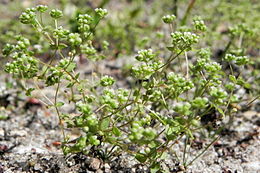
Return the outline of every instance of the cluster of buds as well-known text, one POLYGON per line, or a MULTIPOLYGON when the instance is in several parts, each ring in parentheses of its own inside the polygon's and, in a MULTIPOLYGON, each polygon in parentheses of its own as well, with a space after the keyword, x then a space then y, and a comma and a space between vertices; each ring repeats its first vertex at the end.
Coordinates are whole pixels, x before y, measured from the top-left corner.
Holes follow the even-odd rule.
POLYGON ((234 62, 235 64, 240 66, 245 65, 249 63, 249 58, 246 56, 237 56, 232 54, 228 54, 224 57, 224 61, 225 60, 229 62, 234 62))
POLYGON ((19 18, 21 23, 26 24, 35 24, 36 20, 36 9, 34 8, 29 8, 25 10, 26 11, 22 13, 19 18))
POLYGON ((200 17, 197 17, 193 19, 193 24, 196 31, 199 31, 204 32, 208 29, 207 28, 204 22, 200 17))
POLYGON ((57 9, 54 9, 50 11, 50 16, 55 19, 58 19, 62 17, 63 15, 62 11, 61 11, 57 9))
POLYGON ((162 19, 164 23, 169 24, 173 22, 176 18, 176 16, 174 15, 165 15, 167 16, 163 16, 162 19))
POLYGON ((106 17, 106 16, 108 13, 109 12, 105 9, 100 8, 96 8, 95 11, 98 15, 101 19, 102 18, 106 17))
POLYGON ((147 63, 154 59, 156 55, 153 53, 152 49, 148 49, 146 50, 142 50, 138 51, 138 55, 134 58, 137 58, 135 59, 141 62, 145 62, 147 63))
POLYGON ((171 34, 172 42, 172 46, 173 50, 184 50, 188 51, 191 50, 191 46, 196 43, 198 42, 199 38, 200 37, 195 34, 190 32, 181 32, 177 31, 171 34))
POLYGON ((91 24, 93 20, 91 16, 87 14, 80 14, 77 19, 78 24, 78 28, 80 32, 85 33, 85 32, 89 32, 90 28, 90 24, 91 24))

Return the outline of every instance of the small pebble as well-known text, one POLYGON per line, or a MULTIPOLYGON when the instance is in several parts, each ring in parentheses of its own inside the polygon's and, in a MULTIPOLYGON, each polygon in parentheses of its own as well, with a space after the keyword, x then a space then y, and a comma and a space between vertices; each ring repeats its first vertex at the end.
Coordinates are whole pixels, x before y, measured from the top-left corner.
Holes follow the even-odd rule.
POLYGON ((99 169, 94 173, 102 173, 104 172, 100 169, 99 169))
POLYGON ((245 171, 253 171, 251 172, 255 171, 259 171, 260 169, 260 162, 256 161, 255 162, 251 162, 243 164, 245 171))
POLYGON ((10 136, 16 136, 23 137, 27 136, 27 132, 24 130, 13 130, 10 132, 10 136))
POLYGON ((40 164, 35 164, 34 166, 34 170, 37 171, 42 171, 42 168, 40 164))
POLYGON ((93 170, 98 170, 100 168, 101 162, 99 159, 95 158, 91 158, 89 167, 93 170))
POLYGON ((4 129, 0 128, 0 136, 4 136, 4 129))

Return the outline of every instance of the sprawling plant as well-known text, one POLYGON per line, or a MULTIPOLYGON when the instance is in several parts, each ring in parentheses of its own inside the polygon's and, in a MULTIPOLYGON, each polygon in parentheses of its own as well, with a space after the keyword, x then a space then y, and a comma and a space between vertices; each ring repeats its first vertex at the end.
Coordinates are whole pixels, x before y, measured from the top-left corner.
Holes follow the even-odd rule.
MULTIPOLYGON (((91 61, 98 61, 104 59, 106 54, 109 50, 109 45, 106 40, 101 44, 102 48, 97 49, 93 43, 95 40, 94 33, 100 21, 108 14, 107 10, 99 8, 95 10, 95 15, 79 14, 77 18, 78 33, 73 33, 58 24, 63 15, 62 11, 56 9, 50 10, 49 14, 53 21, 54 26, 44 26, 44 21, 37 19, 49 10, 47 6, 40 5, 35 8, 28 9, 20 15, 20 21, 33 27, 48 41, 50 58, 49 62, 45 62, 32 51, 30 41, 22 36, 17 36, 17 44, 7 44, 3 50, 3 55, 10 57, 11 61, 5 65, 5 71, 20 79, 29 80, 33 79, 36 87, 30 87, 24 86, 28 95, 33 94, 33 89, 41 89, 37 84, 44 83, 45 87, 56 87, 54 99, 48 98, 50 103, 46 106, 55 107, 64 139, 62 146, 64 154, 83 152, 99 153, 104 160, 123 152, 128 153, 136 158, 139 162, 147 164, 154 170, 159 169, 160 162, 173 150, 177 159, 180 151, 174 151, 174 146, 177 140, 186 139, 183 155, 183 166, 189 166, 201 153, 196 156, 192 160, 188 160, 186 154, 186 147, 188 142, 194 139, 194 133, 204 128, 214 125, 215 121, 222 119, 236 111, 231 105, 238 102, 240 98, 234 93, 238 88, 247 84, 240 75, 234 72, 232 67, 244 66, 249 63, 248 57, 234 52, 227 52, 223 57, 222 62, 229 64, 230 72, 226 73, 221 64, 213 61, 211 52, 209 48, 200 48, 198 44, 207 28, 203 21, 199 17, 194 19, 193 26, 187 29, 177 29, 175 23, 176 17, 172 15, 167 15, 162 18, 163 22, 170 25, 172 32, 169 36, 170 44, 163 50, 144 49, 139 51, 135 57, 136 63, 131 70, 131 75, 136 83, 129 88, 117 88, 116 79, 107 75, 92 76, 98 80, 88 80, 83 75, 77 72, 77 64, 75 58, 83 55, 91 61), (61 111, 63 104, 73 103, 76 109, 74 115, 61 111), (68 128, 77 128, 81 130, 81 135, 75 139, 70 139, 68 128), (59 95, 63 92, 61 86, 69 89, 69 97, 64 98, 59 95), (216 118, 209 122, 201 121, 211 114, 217 114, 216 118)), ((218 137, 217 135, 221 128, 213 127, 215 133, 212 144, 218 137)))

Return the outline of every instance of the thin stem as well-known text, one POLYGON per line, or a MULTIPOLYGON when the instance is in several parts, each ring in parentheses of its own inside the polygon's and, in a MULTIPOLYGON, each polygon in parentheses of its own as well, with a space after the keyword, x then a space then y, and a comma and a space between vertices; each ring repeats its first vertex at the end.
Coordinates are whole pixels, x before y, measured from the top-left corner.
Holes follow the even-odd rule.
POLYGON ((40 29, 39 31, 37 27, 33 25, 33 26, 38 32, 43 33, 43 36, 44 34, 47 38, 47 40, 48 38, 52 45, 53 43, 54 45, 54 42, 50 36, 47 32, 42 32, 43 30, 43 28, 39 21, 37 19, 35 20, 37 24, 40 28, 40 29))
POLYGON ((113 150, 118 146, 114 145, 113 146, 110 150, 107 155, 108 155, 108 160, 112 155, 113 150))
POLYGON ((54 106, 59 119, 59 124, 60 124, 63 136, 63 140, 65 141, 65 135, 64 128, 60 114, 59 110, 57 106, 57 102, 58 94, 60 86, 60 81, 57 85, 56 91, 55 91, 54 106))
POLYGON ((42 91, 39 87, 37 83, 36 84, 36 80, 34 77, 34 81, 33 79, 35 87, 39 90, 43 97, 50 102, 51 105, 55 105, 54 104, 42 91))
POLYGON ((174 57, 172 53, 171 55, 165 64, 164 64, 155 71, 157 71, 163 68, 167 68, 169 64, 181 54, 184 50, 182 50, 175 56, 174 57))
POLYGON ((186 77, 188 80, 189 76, 189 65, 188 58, 186 50, 185 52, 186 66, 186 77))
POLYGON ((87 41, 90 36, 92 32, 93 34, 93 30, 94 32, 96 28, 100 21, 100 18, 95 25, 91 30, 86 37, 86 39, 87 41))
POLYGON ((242 46, 243 39, 244 33, 243 31, 240 35, 238 44, 238 48, 241 48, 242 46))
POLYGON ((173 0, 173 13, 177 18, 178 14, 178 0, 173 0))
MULTIPOLYGON (((127 99, 126 103, 128 103, 132 94, 133 88, 131 88, 130 92, 127 99)), ((123 108, 126 110, 127 114, 129 114, 129 110, 128 112, 127 107, 123 108)))
POLYGON ((172 23, 170 24, 169 25, 171 33, 172 32, 174 32, 174 30, 173 23, 172 23))
POLYGON ((43 24, 43 20, 42 13, 40 13, 40 20, 42 26, 43 24))
POLYGON ((204 80, 206 80, 206 77, 204 75, 202 71, 200 71, 200 73, 204 80))
POLYGON ((195 98, 198 96, 202 96, 207 89, 209 82, 210 84, 210 79, 208 80, 207 81, 203 87, 203 89, 201 86, 200 90, 196 91, 194 97, 195 98))
MULTIPOLYGON (((52 66, 51 65, 54 59, 54 55, 56 55, 57 50, 55 50, 55 51, 51 57, 51 61, 49 62, 48 66, 52 66)), ((44 76, 48 70, 48 68, 46 68, 42 74, 39 76, 44 76)))
MULTIPOLYGON (((159 149, 162 148, 161 151, 161 156, 163 153, 164 152, 167 150, 168 150, 173 147, 174 143, 175 145, 177 141, 178 141, 183 137, 184 133, 180 135, 178 139, 177 139, 168 147, 167 147, 170 142, 168 139, 164 144, 161 144, 157 149, 157 151, 161 150, 159 149)), ((179 160, 180 160, 177 155, 176 153, 175 153, 177 157, 175 157, 179 160)))
MULTIPOLYGON (((68 74, 76 83, 80 84, 80 81, 73 76, 70 72, 66 71, 66 69, 62 69, 62 72, 64 72, 68 74)), ((44 62, 39 60, 40 63, 46 65, 48 67, 55 67, 49 64, 47 64, 44 62)))
POLYGON ((184 146, 183 159, 183 164, 185 165, 186 164, 185 157, 186 159, 186 155, 187 145, 188 137, 186 134, 186 140, 185 138, 184 146))
POLYGON ((71 93, 71 98, 70 98, 72 102, 75 102, 75 96, 73 88, 73 85, 70 89, 71 93))
POLYGON ((169 107, 167 103, 166 102, 165 98, 163 94, 161 94, 162 99, 166 109, 169 111, 169 107))
POLYGON ((225 56, 231 45, 234 39, 234 37, 232 36, 225 48, 221 55, 220 54, 220 58, 221 60, 224 56, 225 58, 225 56))
POLYGON ((190 0, 190 2, 185 12, 185 14, 181 22, 181 25, 185 25, 186 23, 186 19, 187 21, 188 15, 189 15, 192 8, 193 8, 196 1, 197 0, 190 0))
POLYGON ((215 138, 203 151, 199 154, 191 161, 186 165, 184 166, 187 167, 190 165, 202 155, 207 151, 209 147, 213 145, 219 138, 221 136, 219 136, 215 138))
POLYGON ((61 51, 58 51, 60 56, 64 59, 65 59, 65 57, 62 53, 61 51))
POLYGON ((162 124, 166 125, 166 124, 161 117, 157 115, 157 113, 150 109, 151 108, 145 107, 145 109, 151 112, 152 114, 153 112, 153 114, 162 124))
MULTIPOLYGON (((55 24, 55 29, 58 29, 58 22, 55 18, 54 22, 55 24)), ((56 44, 57 48, 59 44, 59 39, 57 37, 56 39, 56 44)))
POLYGON ((259 98, 260 98, 260 95, 259 95, 256 97, 248 103, 247 102, 247 107, 248 107, 255 101, 259 98))
POLYGON ((124 107, 126 107, 133 104, 134 102, 133 101, 131 102, 127 104, 126 104, 120 108, 119 108, 114 112, 106 116, 102 117, 100 121, 106 118, 110 117, 115 114, 124 109, 126 108, 124 107))
POLYGON ((210 105, 207 110, 205 110, 202 114, 201 112, 200 117, 202 117, 211 111, 212 107, 212 105, 210 105))
POLYGON ((23 87, 23 89, 24 89, 28 88, 26 86, 25 80, 24 82, 24 76, 22 72, 21 71, 19 72, 22 78, 21 82, 20 82, 23 87))
POLYGON ((234 76, 234 72, 231 64, 229 62, 229 67, 232 75, 234 76))
POLYGON ((103 0, 98 6, 99 8, 103 8, 106 4, 110 2, 110 0, 103 0))
MULTIPOLYGON (((119 129, 129 124, 132 123, 133 119, 132 117, 132 119, 128 121, 128 122, 117 127, 119 129)), ((106 132, 112 131, 113 128, 111 128, 109 129, 103 131, 106 132)), ((139 112, 139 111, 138 109, 133 117, 136 117, 139 112)), ((127 133, 126 130, 125 133, 127 133)), ((104 118, 103 117, 103 119, 104 119, 104 118)), ((121 130, 122 130, 123 129, 121 129, 121 130)))
POLYGON ((96 109, 94 112, 97 113, 102 109, 107 106, 107 104, 103 104, 103 105, 96 109))
POLYGON ((225 114, 226 113, 231 102, 231 99, 233 95, 233 90, 232 90, 230 95, 229 98, 229 99, 224 111, 224 116, 225 114))

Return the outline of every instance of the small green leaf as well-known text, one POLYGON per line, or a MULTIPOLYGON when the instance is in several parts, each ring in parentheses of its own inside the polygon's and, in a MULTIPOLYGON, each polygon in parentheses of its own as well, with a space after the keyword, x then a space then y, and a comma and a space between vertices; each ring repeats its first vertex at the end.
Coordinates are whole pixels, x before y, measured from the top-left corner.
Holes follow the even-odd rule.
POLYGON ((150 116, 154 118, 155 119, 157 119, 164 125, 168 124, 160 117, 161 116, 156 113, 157 112, 152 111, 150 114, 150 116))
POLYGON ((213 105, 218 112, 223 116, 225 117, 225 114, 223 110, 216 105, 213 105))
POLYGON ((152 164, 150 168, 151 173, 157 173, 160 169, 160 163, 156 162, 152 164))
POLYGON ((108 141, 108 142, 113 144, 117 143, 117 138, 109 136, 105 139, 108 141))
POLYGON ((27 95, 25 96, 31 96, 31 92, 36 89, 34 88, 30 88, 28 89, 27 89, 25 94, 27 95))
POLYGON ((160 156, 161 157, 159 158, 164 160, 168 158, 169 156, 170 155, 166 152, 162 152, 164 153, 160 156))
POLYGON ((4 115, 0 115, 0 120, 4 120, 8 119, 8 116, 4 115))
POLYGON ((108 129, 110 123, 110 119, 108 118, 106 118, 102 120, 100 124, 100 128, 101 130, 105 130, 108 129))
POLYGON ((86 146, 87 137, 83 136, 85 137, 81 136, 77 141, 76 145, 74 146, 79 150, 81 150, 85 148, 86 146))
POLYGON ((120 136, 121 135, 121 131, 116 127, 114 127, 113 126, 112 131, 115 136, 120 136))
POLYGON ((143 163, 147 160, 147 156, 146 156, 143 154, 137 153, 135 156, 135 157, 139 162, 143 163))
POLYGON ((175 48, 173 47, 167 47, 167 49, 171 51, 175 51, 175 48))
POLYGON ((56 44, 51 44, 50 46, 51 50, 57 50, 58 48, 56 44))
POLYGON ((69 88, 73 87, 76 82, 74 81, 71 82, 65 87, 69 88))
POLYGON ((58 107, 60 107, 64 105, 64 103, 62 102, 57 102, 55 106, 58 107))
POLYGON ((244 86, 246 89, 250 89, 251 87, 252 86, 248 83, 246 82, 245 81, 244 86))
POLYGON ((78 79, 80 75, 80 73, 78 73, 75 75, 75 79, 78 79))
POLYGON ((58 47, 59 50, 60 48, 60 50, 65 48, 68 47, 66 44, 62 43, 60 43, 58 47))
POLYGON ((188 129, 187 128, 186 133, 191 139, 194 139, 194 137, 190 129, 188 129))
POLYGON ((83 82, 78 85, 77 84, 77 89, 80 93, 81 92, 85 89, 85 86, 83 82))
POLYGON ((76 65, 76 63, 72 62, 66 67, 66 71, 70 72, 75 69, 76 65))
POLYGON ((237 81, 235 76, 233 75, 229 75, 229 79, 234 83, 236 83, 236 81, 237 81))

